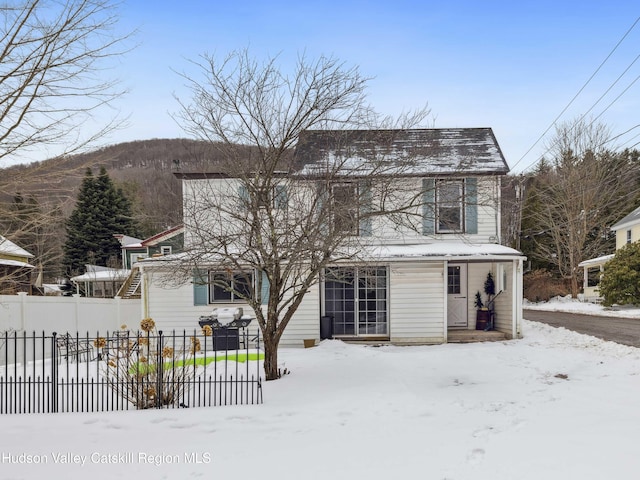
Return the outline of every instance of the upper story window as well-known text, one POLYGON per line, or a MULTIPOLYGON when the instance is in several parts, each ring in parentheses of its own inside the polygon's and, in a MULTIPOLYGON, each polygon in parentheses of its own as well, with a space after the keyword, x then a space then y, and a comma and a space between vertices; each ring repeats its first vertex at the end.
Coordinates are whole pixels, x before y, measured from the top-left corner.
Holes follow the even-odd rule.
POLYGON ((437 233, 455 233, 464 231, 464 180, 461 179, 457 180, 438 180, 436 183, 436 229, 437 233))
MULTIPOLYGON (((478 181, 477 177, 437 179, 431 178, 422 179, 422 235, 445 234, 478 234, 478 181)), ((498 204, 496 200, 496 208, 498 204)))
POLYGON ((333 226, 336 232, 346 233, 353 235, 359 235, 359 217, 358 213, 359 203, 359 198, 358 185, 355 183, 340 183, 331 186, 332 216, 333 226))
POLYGON ((626 231, 626 243, 632 243, 632 232, 630 229, 626 231))
POLYGON ((267 189, 255 191, 253 195, 256 197, 252 199, 248 189, 246 185, 240 185, 238 189, 238 195, 240 202, 240 207, 246 209, 251 209, 252 202, 259 210, 263 209, 270 210, 284 210, 287 208, 288 200, 287 185, 276 185, 273 187, 267 189))
POLYGON ((161 246, 160 248, 162 256, 163 255, 170 255, 172 252, 172 247, 170 246, 161 246))

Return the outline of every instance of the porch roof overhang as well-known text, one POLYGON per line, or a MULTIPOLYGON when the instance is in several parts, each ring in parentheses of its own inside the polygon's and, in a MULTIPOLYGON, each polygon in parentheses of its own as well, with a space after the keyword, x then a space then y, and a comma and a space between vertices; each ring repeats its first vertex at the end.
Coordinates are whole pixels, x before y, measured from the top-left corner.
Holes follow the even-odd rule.
POLYGON ((586 260, 578 264, 579 267, 590 267, 602 265, 606 264, 606 263, 614 257, 614 254, 610 254, 608 255, 607 255, 586 260))
POLYGON ((78 276, 72 277, 71 280, 76 283, 83 282, 119 281, 124 280, 129 276, 131 271, 127 269, 110 269, 108 270, 96 271, 88 272, 78 276))
MULTIPOLYGON (((520 252, 512 248, 495 244, 473 244, 461 242, 435 242, 426 244, 392 245, 368 245, 358 248, 357 252, 346 252, 340 259, 336 259, 336 263, 405 262, 430 261, 448 261, 452 262, 481 261, 485 262, 523 260, 527 258, 520 252)), ((193 263, 193 257, 187 251, 175 254, 154 258, 141 259, 135 266, 143 267, 166 267, 193 263)), ((198 263, 214 265, 224 259, 218 255, 214 254, 197 255, 198 263)))
POLYGON ((9 259, 0 259, 0 265, 10 266, 13 267, 28 268, 32 269, 36 267, 35 266, 26 262, 22 261, 15 260, 9 259))
POLYGON ((400 261, 494 261, 508 261, 527 258, 520 252, 512 248, 495 244, 475 244, 460 242, 435 242, 427 244, 405 245, 373 245, 364 248, 363 261, 385 261, 389 262, 400 261))

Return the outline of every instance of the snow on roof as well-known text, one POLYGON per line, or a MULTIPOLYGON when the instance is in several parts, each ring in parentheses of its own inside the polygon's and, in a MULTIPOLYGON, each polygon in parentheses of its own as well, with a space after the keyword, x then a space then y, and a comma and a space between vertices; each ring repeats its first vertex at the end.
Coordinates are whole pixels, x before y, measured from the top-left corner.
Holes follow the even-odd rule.
POLYGON ((633 211, 612 226, 611 225, 611 230, 616 231, 640 223, 640 206, 633 211))
POLYGON ((130 274, 130 270, 126 269, 113 269, 107 268, 103 270, 93 271, 87 272, 84 274, 70 278, 74 282, 81 282, 104 281, 123 280, 127 278, 130 274))
POLYGON ((593 266, 600 265, 604 264, 610 260, 614 257, 614 254, 611 254, 599 257, 598 257, 591 259, 589 259, 579 263, 578 267, 593 266))
POLYGON ((404 245, 378 245, 365 247, 365 257, 369 257, 372 260, 415 260, 419 258, 437 259, 488 259, 488 257, 501 257, 518 258, 523 257, 522 253, 509 247, 495 244, 473 244, 462 242, 435 242, 428 244, 404 245))
MULTIPOLYGON (((524 257, 522 253, 512 248, 496 244, 474 244, 463 242, 444 242, 436 241, 428 244, 390 245, 372 245, 363 247, 362 251, 347 256, 353 259, 357 258, 363 261, 401 261, 432 260, 485 260, 500 259, 507 260, 524 257)), ((191 257, 188 251, 155 258, 140 259, 139 263, 144 266, 158 266, 188 263, 191 257)), ((199 261, 214 264, 221 261, 221 257, 211 254, 207 256, 199 255, 199 261)))
POLYGON ((509 169, 491 128, 451 128, 447 129, 370 130, 305 131, 301 134, 296 150, 296 163, 302 167, 303 174, 313 174, 339 162, 345 172, 366 174, 368 169, 375 168, 384 170, 383 164, 396 170, 392 173, 409 175, 426 174, 454 174, 459 172, 482 174, 507 174, 509 169))
POLYGON ((34 255, 25 250, 6 238, 0 235, 0 254, 5 254, 28 258, 33 258, 34 255))
POLYGON ((160 242, 168 239, 180 234, 184 232, 184 227, 182 224, 177 226, 173 227, 166 230, 150 237, 146 239, 141 242, 141 246, 151 246, 155 245, 160 242))
POLYGON ((127 248, 132 248, 141 247, 142 240, 137 238, 122 234, 114 234, 113 236, 119 241, 122 247, 127 248))
POLYGON ((11 266, 26 268, 34 268, 36 267, 26 262, 19 261, 15 260, 5 259, 0 259, 0 265, 11 266))

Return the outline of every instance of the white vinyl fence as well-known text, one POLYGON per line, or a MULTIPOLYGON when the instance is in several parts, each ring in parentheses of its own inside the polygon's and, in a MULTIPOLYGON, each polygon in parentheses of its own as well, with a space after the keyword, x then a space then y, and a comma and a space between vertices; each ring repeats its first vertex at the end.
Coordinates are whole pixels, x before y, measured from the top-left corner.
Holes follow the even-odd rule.
POLYGON ((42 334, 77 332, 81 335, 93 335, 119 329, 121 325, 127 325, 128 329, 136 330, 141 319, 141 299, 103 298, 88 298, 75 295, 71 297, 51 296, 30 296, 25 293, 20 293, 16 295, 0 295, 0 332, 9 331, 35 332, 42 334))

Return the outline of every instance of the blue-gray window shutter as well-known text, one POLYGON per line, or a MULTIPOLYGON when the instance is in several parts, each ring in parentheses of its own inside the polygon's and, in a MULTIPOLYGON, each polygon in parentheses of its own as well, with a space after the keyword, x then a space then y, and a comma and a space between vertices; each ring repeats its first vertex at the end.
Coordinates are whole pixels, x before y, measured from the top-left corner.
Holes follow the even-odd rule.
POLYGON ((325 187, 324 183, 319 180, 316 184, 316 207, 320 229, 321 232, 326 232, 328 229, 328 225, 329 219, 327 215, 327 205, 326 205, 329 200, 329 193, 325 187))
POLYGON ((260 272, 261 274, 261 304, 264 305, 268 304, 269 299, 269 295, 270 283, 265 272, 260 272))
POLYGON ((359 220, 359 232, 360 236, 372 236, 372 217, 367 215, 372 212, 372 193, 370 185, 366 182, 360 182, 359 188, 360 190, 360 204, 359 206, 364 217, 359 220))
POLYGON ((432 178, 426 178, 422 180, 422 235, 431 235, 435 233, 435 213, 436 209, 435 202, 435 180, 432 178))
POLYGON ((478 234, 478 209, 477 178, 466 178, 465 183, 465 218, 466 228, 465 232, 469 234, 478 234))
POLYGON ((248 210, 247 209, 250 199, 249 192, 246 186, 244 185, 239 185, 238 190, 238 199, 239 207, 244 210, 248 210))
POLYGON ((286 185, 275 185, 275 208, 281 210, 286 209, 288 202, 288 194, 286 185))
POLYGON ((201 305, 208 305, 209 295, 208 272, 205 270, 199 270, 195 269, 193 273, 193 291, 194 305, 198 306, 201 305))

